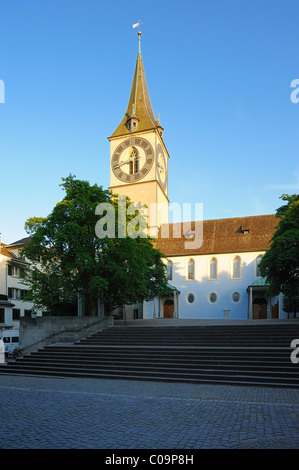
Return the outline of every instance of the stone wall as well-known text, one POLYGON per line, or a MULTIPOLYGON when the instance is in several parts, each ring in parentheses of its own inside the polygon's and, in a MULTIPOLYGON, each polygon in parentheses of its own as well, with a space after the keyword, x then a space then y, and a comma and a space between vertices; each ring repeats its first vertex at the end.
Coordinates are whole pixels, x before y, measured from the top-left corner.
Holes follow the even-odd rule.
POLYGON ((24 353, 29 353, 50 344, 70 342, 72 343, 111 326, 113 326, 113 317, 82 317, 60 316, 58 317, 36 317, 36 319, 25 317, 21 317, 19 330, 20 336, 20 347, 24 353))

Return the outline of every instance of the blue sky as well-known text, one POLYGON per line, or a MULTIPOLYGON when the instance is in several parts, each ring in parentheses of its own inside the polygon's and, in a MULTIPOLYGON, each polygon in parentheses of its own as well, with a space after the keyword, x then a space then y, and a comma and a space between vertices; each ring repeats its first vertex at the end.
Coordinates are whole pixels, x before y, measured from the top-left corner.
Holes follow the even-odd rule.
POLYGON ((0 146, 1 180, 0 229, 3 243, 10 243, 25 236, 24 223, 28 217, 47 216, 64 194, 60 186, 61 178, 73 173, 76 177, 108 188, 110 181, 110 153, 108 137, 121 121, 128 103, 138 49, 137 30, 131 27, 140 19, 143 23, 141 48, 149 92, 155 116, 159 113, 164 132, 164 140, 170 155, 169 168, 169 197, 171 202, 203 203, 203 219, 238 217, 273 213, 283 202, 278 198, 284 193, 299 193, 299 105, 291 102, 291 82, 299 77, 299 4, 297 0, 188 0, 182 1, 170 0, 127 2, 116 0, 0 0, 0 79, 5 83, 5 103, 0 103, 0 146))

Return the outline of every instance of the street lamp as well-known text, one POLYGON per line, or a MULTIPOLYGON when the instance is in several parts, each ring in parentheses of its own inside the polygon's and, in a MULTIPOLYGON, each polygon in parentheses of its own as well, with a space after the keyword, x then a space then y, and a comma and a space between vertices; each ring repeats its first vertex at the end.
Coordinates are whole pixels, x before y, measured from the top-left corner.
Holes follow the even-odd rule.
POLYGON ((31 317, 34 321, 36 318, 37 314, 34 309, 33 311, 32 309, 31 313, 31 317))

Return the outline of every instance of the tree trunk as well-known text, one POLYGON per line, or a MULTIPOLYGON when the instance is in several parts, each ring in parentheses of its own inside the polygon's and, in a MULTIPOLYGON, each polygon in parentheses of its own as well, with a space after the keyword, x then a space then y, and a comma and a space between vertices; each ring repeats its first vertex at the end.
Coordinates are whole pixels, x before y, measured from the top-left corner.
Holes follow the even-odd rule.
POLYGON ((98 300, 96 299, 97 300, 92 300, 91 305, 91 316, 97 316, 98 312, 98 300))
POLYGON ((113 306, 111 301, 107 301, 104 303, 105 315, 107 316, 111 316, 113 311, 116 307, 113 306))

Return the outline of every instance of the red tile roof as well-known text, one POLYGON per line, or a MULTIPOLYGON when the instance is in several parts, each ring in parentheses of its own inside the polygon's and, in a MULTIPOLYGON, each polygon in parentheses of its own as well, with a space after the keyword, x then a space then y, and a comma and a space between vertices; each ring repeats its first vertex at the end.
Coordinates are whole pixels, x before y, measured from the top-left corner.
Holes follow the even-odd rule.
MULTIPOLYGON (((237 253, 266 251, 270 246, 270 241, 279 222, 274 213, 269 215, 209 220, 203 221, 203 242, 201 248, 192 248, 191 243, 193 239, 182 236, 179 238, 173 238, 173 224, 169 224, 169 238, 161 238, 161 230, 156 247, 166 256, 173 256, 203 254, 237 253), (187 241, 190 248, 185 247, 187 241)), ((191 231, 195 230, 195 223, 191 221, 191 231)), ((183 234, 183 224, 181 224, 181 234, 183 234)))

